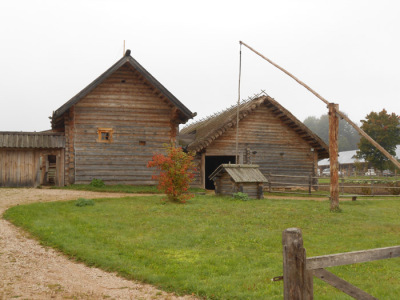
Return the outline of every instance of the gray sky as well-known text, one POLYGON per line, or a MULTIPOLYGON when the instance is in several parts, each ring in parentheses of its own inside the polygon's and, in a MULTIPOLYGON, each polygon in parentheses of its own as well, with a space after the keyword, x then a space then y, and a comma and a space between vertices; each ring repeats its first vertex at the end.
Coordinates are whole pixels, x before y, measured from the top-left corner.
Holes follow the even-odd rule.
MULTIPOLYGON (((206 116, 236 103, 238 97, 239 39, 248 44, 308 84, 330 102, 334 102, 357 123, 372 111, 386 110, 400 114, 399 88, 400 84, 400 5, 397 0, 363 1, 324 0, 294 1, 247 1, 174 1, 82 0, 56 1, 22 1, 0 1, 0 96, 1 106, 0 131, 42 131, 50 128, 48 116, 122 57, 124 39, 127 47, 132 50, 132 56, 182 102, 200 117, 206 116)), ((327 113, 326 105, 294 81, 247 49, 243 47, 241 98, 246 98, 264 90, 302 121, 308 116, 327 113)))

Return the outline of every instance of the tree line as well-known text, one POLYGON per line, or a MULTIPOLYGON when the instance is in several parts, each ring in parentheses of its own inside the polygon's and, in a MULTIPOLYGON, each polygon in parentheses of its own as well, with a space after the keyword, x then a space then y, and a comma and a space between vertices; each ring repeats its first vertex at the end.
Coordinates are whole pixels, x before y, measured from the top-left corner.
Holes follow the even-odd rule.
MULTIPOLYGON (((392 155, 395 156, 396 145, 400 145, 400 116, 394 113, 389 113, 384 109, 380 112, 372 112, 367 115, 365 120, 361 120, 361 128, 373 139, 392 155)), ((380 170, 389 169, 393 169, 393 164, 378 150, 363 137, 360 137, 356 130, 344 120, 339 120, 339 128, 338 141, 339 151, 357 150, 357 157, 362 158, 376 168, 380 170)), ((329 115, 322 115, 318 118, 313 116, 305 118, 304 124, 321 138, 327 144, 329 144, 329 115)))
MULTIPOLYGON (((360 137, 357 131, 350 125, 344 120, 340 119, 339 124, 338 141, 339 151, 358 150, 358 144, 360 141, 360 137)), ((303 123, 311 130, 321 138, 325 143, 329 145, 329 116, 326 114, 319 117, 311 116, 306 118, 303 123)))

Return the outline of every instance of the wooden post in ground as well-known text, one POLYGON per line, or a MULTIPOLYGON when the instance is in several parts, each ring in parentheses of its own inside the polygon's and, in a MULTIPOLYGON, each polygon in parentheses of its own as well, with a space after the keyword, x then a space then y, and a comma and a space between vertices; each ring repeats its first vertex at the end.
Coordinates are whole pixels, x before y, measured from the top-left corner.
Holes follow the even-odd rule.
POLYGON ((328 104, 329 112, 329 147, 330 169, 330 209, 331 211, 339 209, 339 180, 338 171, 339 167, 338 160, 338 137, 339 119, 336 113, 338 110, 338 104, 330 103, 328 104))
POLYGON ((283 256, 283 269, 284 291, 284 300, 306 300, 313 299, 313 270, 306 270, 306 251, 303 246, 303 242, 301 230, 297 228, 288 228, 282 233, 283 256))

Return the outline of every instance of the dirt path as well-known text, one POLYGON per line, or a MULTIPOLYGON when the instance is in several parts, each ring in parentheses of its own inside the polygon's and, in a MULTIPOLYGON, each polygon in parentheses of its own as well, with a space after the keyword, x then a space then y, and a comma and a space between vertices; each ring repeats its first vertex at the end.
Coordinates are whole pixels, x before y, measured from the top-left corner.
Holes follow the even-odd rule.
MULTIPOLYGON (((88 267, 81 263, 74 262, 52 249, 43 247, 35 240, 29 238, 25 233, 0 217, 0 299, 128 299, 195 299, 191 296, 180 297, 161 291, 150 285, 123 279, 114 274, 105 272, 99 269, 88 267)), ((72 200, 82 197, 87 198, 99 198, 124 196, 128 194, 104 193, 42 189, 8 189, 0 188, 0 216, 8 208, 15 205, 36 202, 42 202, 72 200)))

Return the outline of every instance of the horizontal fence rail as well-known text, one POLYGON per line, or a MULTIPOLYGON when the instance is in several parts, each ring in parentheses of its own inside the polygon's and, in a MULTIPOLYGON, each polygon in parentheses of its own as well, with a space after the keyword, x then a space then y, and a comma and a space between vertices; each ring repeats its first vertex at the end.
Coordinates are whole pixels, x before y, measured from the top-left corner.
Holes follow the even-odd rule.
MULTIPOLYGON (((310 175, 289 175, 269 173, 267 176, 268 182, 264 187, 265 192, 278 193, 283 193, 305 195, 313 195, 325 197, 329 197, 330 182, 325 183, 321 182, 331 179, 328 177, 318 177, 310 175)), ((339 193, 340 197, 369 197, 373 196, 390 197, 400 195, 400 180, 392 179, 380 179, 374 178, 362 179, 358 179, 341 177, 339 184, 339 193)))
POLYGON ((391 258, 400 257, 400 246, 389 247, 365 250, 306 258, 306 249, 303 246, 303 237, 300 229, 296 228, 288 228, 282 233, 283 257, 284 300, 288 300, 299 299, 297 300, 313 299, 313 275, 356 299, 377 299, 364 291, 324 269, 324 268, 372 261, 391 258))

